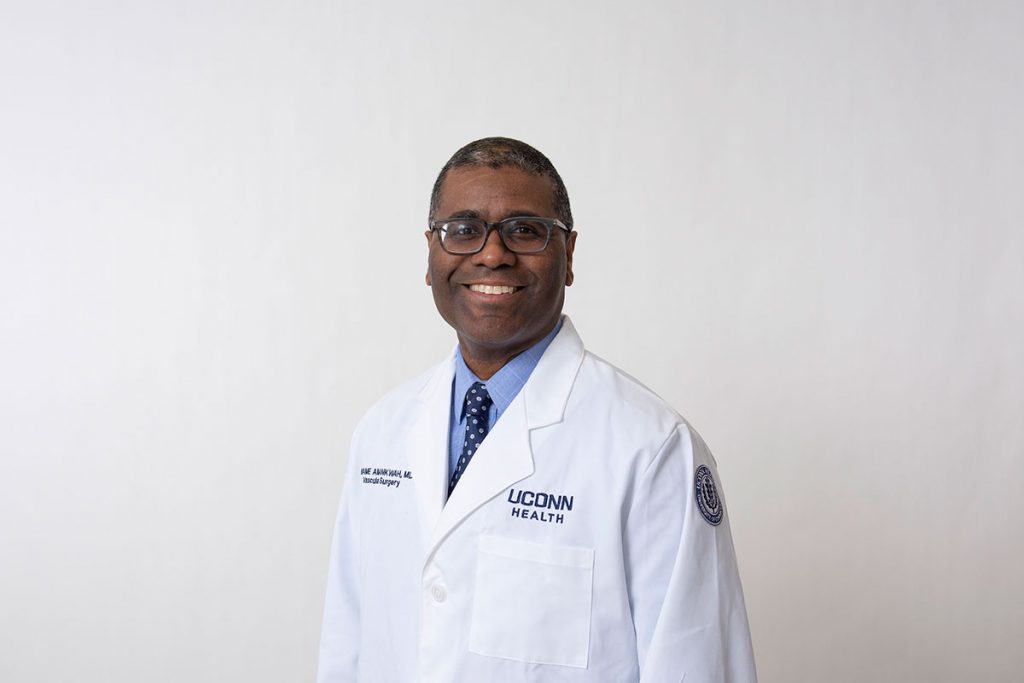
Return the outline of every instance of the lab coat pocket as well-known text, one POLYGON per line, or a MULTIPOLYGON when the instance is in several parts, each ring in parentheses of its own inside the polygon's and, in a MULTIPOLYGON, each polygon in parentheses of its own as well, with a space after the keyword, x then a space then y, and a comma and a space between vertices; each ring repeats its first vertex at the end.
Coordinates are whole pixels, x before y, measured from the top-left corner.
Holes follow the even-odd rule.
POLYGON ((477 654, 526 662, 587 668, 588 661, 593 579, 594 549, 588 548, 543 544, 485 535, 480 537, 476 580, 469 643, 469 650, 477 654))

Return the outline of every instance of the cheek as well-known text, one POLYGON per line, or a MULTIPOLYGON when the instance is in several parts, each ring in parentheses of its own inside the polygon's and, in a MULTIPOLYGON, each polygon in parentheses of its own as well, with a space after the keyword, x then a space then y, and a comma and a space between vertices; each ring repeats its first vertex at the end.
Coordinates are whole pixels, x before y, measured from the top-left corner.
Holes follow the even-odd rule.
POLYGON ((545 279, 551 289, 559 289, 565 285, 570 277, 566 262, 560 259, 551 263, 547 269, 545 275, 545 279))
POLYGON ((452 298, 451 292, 452 284, 450 279, 455 269, 454 264, 446 263, 442 257, 434 255, 428 261, 427 270, 425 280, 427 285, 431 287, 435 301, 440 305, 452 298))
POLYGON ((439 251, 431 254, 428 260, 427 276, 428 284, 436 288, 451 289, 455 286, 452 279, 460 268, 465 267, 464 258, 457 257, 449 255, 442 251, 439 251))
POLYGON ((426 277, 426 281, 427 285, 431 286, 443 284, 446 277, 446 272, 443 262, 440 262, 437 254, 432 253, 428 258, 426 277))

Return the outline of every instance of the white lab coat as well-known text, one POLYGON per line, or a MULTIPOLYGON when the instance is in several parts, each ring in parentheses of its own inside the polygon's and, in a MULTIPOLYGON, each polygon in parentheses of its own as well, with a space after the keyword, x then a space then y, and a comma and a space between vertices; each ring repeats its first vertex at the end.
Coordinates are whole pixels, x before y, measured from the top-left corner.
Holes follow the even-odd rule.
POLYGON ((332 548, 319 660, 318 683, 421 683, 559 681, 673 683, 744 682, 757 680, 727 513, 713 526, 713 509, 699 509, 693 474, 703 464, 718 482, 714 460, 697 433, 656 395, 611 365, 587 352, 567 317, 526 385, 492 428, 447 503, 448 435, 453 359, 387 395, 370 410, 356 430, 332 548))

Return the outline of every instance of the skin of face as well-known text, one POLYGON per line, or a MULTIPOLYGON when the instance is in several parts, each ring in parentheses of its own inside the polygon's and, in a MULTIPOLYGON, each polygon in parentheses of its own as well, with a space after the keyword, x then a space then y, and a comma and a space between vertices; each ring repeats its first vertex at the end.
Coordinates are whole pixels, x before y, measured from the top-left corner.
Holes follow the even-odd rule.
MULTIPOLYGON (((491 231, 483 250, 473 255, 452 255, 444 251, 437 233, 426 231, 429 254, 426 284, 431 287, 436 307, 443 318, 456 330, 464 360, 480 379, 488 379, 512 358, 546 336, 556 326, 564 301, 564 288, 573 283, 572 259, 576 235, 554 227, 545 251, 535 254, 516 254, 506 249, 497 231, 491 231), (513 293, 492 294, 471 290, 472 285, 513 286, 513 293)), ((511 167, 474 167, 458 167, 449 172, 442 186, 434 220, 474 217, 493 223, 514 216, 556 217, 551 179, 511 167)))

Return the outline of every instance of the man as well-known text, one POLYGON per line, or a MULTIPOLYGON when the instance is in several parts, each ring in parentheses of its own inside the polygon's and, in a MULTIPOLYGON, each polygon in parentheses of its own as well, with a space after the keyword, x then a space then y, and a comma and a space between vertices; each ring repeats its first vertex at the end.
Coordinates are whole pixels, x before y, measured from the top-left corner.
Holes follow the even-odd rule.
POLYGON ((457 331, 458 347, 440 366, 387 395, 371 409, 356 430, 333 544, 319 659, 319 683, 566 681, 699 683, 755 680, 751 645, 730 532, 713 460, 704 443, 680 416, 642 385, 585 350, 569 319, 561 315, 565 286, 571 285, 575 233, 565 186, 548 159, 524 142, 490 137, 466 145, 442 168, 431 198, 427 277, 439 313, 457 331))

